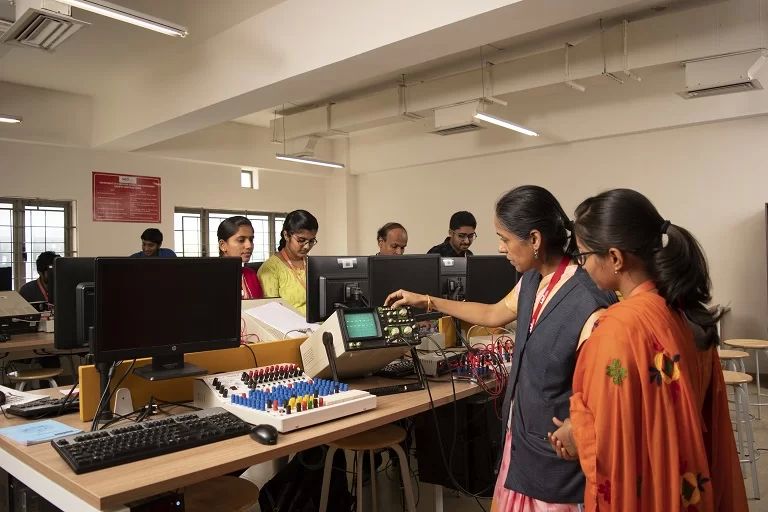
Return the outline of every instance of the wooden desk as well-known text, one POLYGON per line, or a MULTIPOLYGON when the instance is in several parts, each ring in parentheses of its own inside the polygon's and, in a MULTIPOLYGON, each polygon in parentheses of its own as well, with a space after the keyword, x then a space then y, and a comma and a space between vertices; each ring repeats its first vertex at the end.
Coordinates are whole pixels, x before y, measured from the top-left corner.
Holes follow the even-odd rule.
MULTIPOLYGON (((329 442, 429 410, 430 404, 427 390, 378 398, 376 409, 287 434, 281 434, 275 447, 262 445, 245 436, 76 476, 49 443, 26 447, 20 446, 0 436, 0 466, 65 512, 107 511, 114 512, 126 512, 125 503, 194 484, 257 464, 329 442)), ((431 382, 430 386, 435 407, 452 402, 454 398, 450 382, 431 382)), ((480 391, 480 387, 474 384, 456 382, 456 398, 460 399, 480 391)), ((355 387, 373 387, 393 382, 375 378, 351 383, 355 387)), ((63 422, 87 430, 88 426, 75 414, 57 418, 63 422)), ((0 427, 16 423, 21 420, 0 418, 0 427)))
POLYGON ((51 355, 59 355, 80 354, 89 352, 87 348, 82 348, 67 350, 56 350, 54 347, 54 333, 48 333, 38 332, 36 333, 14 334, 10 341, 0 343, 0 360, 14 360, 51 355))

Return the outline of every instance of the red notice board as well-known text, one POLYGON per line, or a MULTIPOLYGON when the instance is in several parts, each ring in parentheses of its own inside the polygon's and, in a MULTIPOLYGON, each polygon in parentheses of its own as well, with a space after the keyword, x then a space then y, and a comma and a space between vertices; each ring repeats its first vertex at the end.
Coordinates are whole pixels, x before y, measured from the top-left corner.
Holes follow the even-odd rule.
POLYGON ((93 221, 100 221, 161 223, 161 178, 153 177, 96 172, 92 172, 93 206, 93 221))

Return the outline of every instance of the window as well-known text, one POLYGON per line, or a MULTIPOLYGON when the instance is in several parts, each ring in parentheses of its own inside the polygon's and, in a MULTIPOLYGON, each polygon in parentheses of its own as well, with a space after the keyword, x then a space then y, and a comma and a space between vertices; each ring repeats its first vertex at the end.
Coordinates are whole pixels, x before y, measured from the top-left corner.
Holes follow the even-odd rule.
POLYGON ((68 202, 10 198, 0 198, 0 266, 12 267, 13 288, 17 290, 25 283, 37 278, 36 259, 43 251, 53 251, 61 255, 74 256, 73 243, 76 228, 73 223, 72 204, 68 202))
POLYGON ((258 189, 258 170, 241 169, 241 188, 247 188, 258 189))
POLYGON ((252 223, 254 230, 254 248, 251 261, 264 261, 276 252, 276 246, 286 213, 264 213, 182 208, 176 208, 174 216, 174 234, 175 252, 181 257, 210 256, 218 256, 218 241, 217 232, 219 224, 225 219, 235 215, 242 215, 247 217, 252 223))

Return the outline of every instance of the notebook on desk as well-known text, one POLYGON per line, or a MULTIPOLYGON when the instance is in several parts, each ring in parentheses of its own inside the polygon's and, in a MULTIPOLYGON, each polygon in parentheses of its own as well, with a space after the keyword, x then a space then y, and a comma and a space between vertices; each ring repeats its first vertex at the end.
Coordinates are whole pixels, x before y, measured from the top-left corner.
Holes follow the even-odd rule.
POLYGON ((28 422, 13 426, 0 429, 0 435, 4 436, 19 444, 27 446, 41 443, 64 436, 76 434, 81 432, 81 430, 62 423, 55 420, 41 420, 43 421, 28 422))

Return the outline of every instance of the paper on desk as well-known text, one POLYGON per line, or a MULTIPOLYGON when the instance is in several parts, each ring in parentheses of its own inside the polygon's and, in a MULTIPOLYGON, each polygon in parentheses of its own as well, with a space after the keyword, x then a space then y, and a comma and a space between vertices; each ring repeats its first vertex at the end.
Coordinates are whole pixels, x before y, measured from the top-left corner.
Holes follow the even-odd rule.
POLYGON ((4 407, 20 404, 24 404, 45 398, 47 396, 20 391, 0 385, 0 391, 5 394, 6 399, 4 407))
POLYGON ((303 317, 277 302, 272 302, 244 310, 249 315, 277 330, 286 335, 293 333, 299 337, 300 333, 304 332, 308 333, 318 328, 317 324, 307 323, 303 317))
POLYGON ((20 444, 28 446, 45 442, 56 438, 74 434, 81 432, 81 430, 62 423, 55 420, 41 420, 43 421, 30 422, 10 427, 0 429, 0 434, 20 444))

